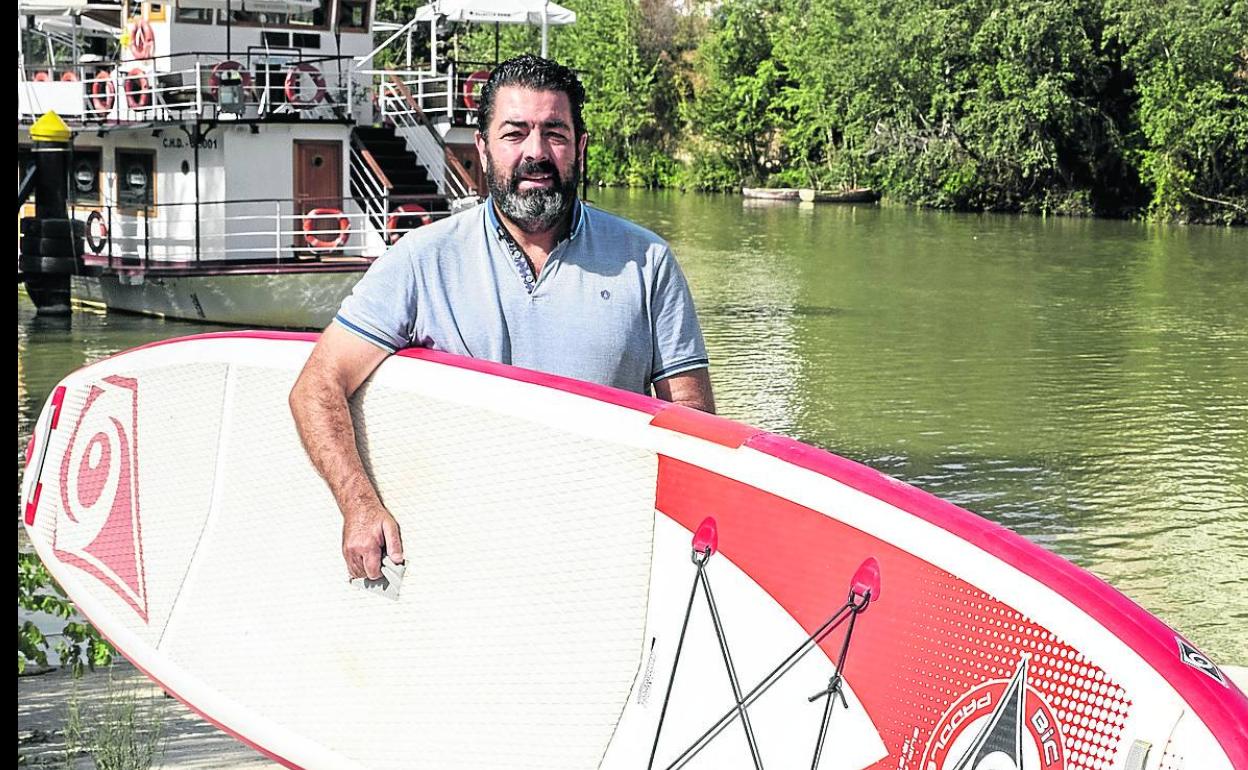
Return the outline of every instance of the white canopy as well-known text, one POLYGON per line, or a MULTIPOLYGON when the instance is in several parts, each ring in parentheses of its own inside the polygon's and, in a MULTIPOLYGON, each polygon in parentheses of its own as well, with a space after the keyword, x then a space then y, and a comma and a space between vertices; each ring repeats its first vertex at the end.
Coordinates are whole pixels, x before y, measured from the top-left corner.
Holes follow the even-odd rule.
POLYGON ((445 17, 448 21, 459 22, 516 24, 526 24, 535 26, 564 25, 575 23, 576 13, 555 3, 542 0, 435 0, 417 10, 416 21, 428 21, 436 17, 445 17))
POLYGON ((186 8, 224 10, 228 9, 234 11, 260 13, 275 13, 298 14, 311 12, 321 7, 319 0, 180 0, 179 7, 186 8))
POLYGON ((47 16, 36 19, 36 27, 47 32, 69 36, 75 33, 88 37, 114 38, 120 36, 120 28, 106 24, 90 17, 84 16, 78 17, 76 24, 74 17, 64 16, 47 16))
POLYGON ((30 15, 41 15, 74 14, 86 10, 87 0, 20 0, 17 4, 19 16, 30 15))

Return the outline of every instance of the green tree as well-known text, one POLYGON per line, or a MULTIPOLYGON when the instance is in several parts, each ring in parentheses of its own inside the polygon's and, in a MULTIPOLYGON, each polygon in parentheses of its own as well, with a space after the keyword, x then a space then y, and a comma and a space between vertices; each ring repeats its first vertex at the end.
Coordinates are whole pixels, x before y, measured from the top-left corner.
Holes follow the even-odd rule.
MULTIPOLYGON (((643 34, 639 5, 632 0, 570 0, 563 5, 579 14, 575 25, 551 28, 548 39, 550 57, 578 71, 588 95, 584 116, 590 140, 587 174, 591 180, 608 184, 652 185, 661 182, 660 175, 670 175, 671 161, 656 170, 655 163, 669 156, 655 151, 663 147, 665 136, 657 130, 656 108, 659 100, 657 51, 643 51, 640 44, 643 34)), ((462 32, 459 42, 460 57, 480 61, 493 62, 496 44, 500 61, 524 53, 540 53, 540 30, 534 27, 508 26, 496 31, 493 25, 476 25, 462 32)))
POLYGON ((770 26, 774 20, 776 3, 765 0, 729 0, 716 10, 707 35, 698 49, 693 101, 688 105, 688 118, 693 131, 716 144, 743 183, 758 183, 767 176, 774 152, 778 131, 784 120, 784 102, 779 98, 788 81, 784 66, 774 58, 770 26))
MULTIPOLYGON (((760 182, 835 187, 871 185, 902 201, 947 208, 1131 215, 1146 211, 1156 218, 1237 223, 1248 222, 1248 0, 643 0, 567 0, 579 21, 551 32, 551 55, 579 70, 589 93, 585 118, 591 134, 589 178, 607 184, 674 185, 719 189, 760 182)), ((477 26, 460 30, 455 47, 460 58, 487 61, 539 48, 536 28, 477 26)), ((411 13, 407 0, 383 0, 389 7, 411 13)))
POLYGON ((782 30, 777 32, 777 54, 789 71, 803 74, 785 95, 795 121, 784 137, 795 155, 809 166, 824 165, 815 175, 842 183, 867 179, 901 198, 929 205, 974 208, 1081 208, 1099 168, 1111 166, 1121 155, 1121 138, 1113 118, 1099 108, 1100 95, 1111 79, 1097 40, 1099 14, 1096 0, 1068 2, 977 0, 956 3, 928 0, 900 4, 879 0, 790 0, 784 7, 782 30))
POLYGON ((577 23, 559 31, 558 38, 551 41, 550 52, 553 58, 579 71, 588 96, 583 115, 592 143, 588 172, 591 179, 606 183, 648 185, 656 182, 646 170, 646 161, 653 153, 658 62, 654 57, 644 57, 640 47, 641 17, 638 6, 631 0, 602 0, 587 2, 581 1, 568 5, 579 13, 577 23))
POLYGON ((1149 213, 1158 218, 1248 224, 1248 2, 1220 0, 1110 0, 1110 33, 1120 39, 1125 49, 1124 60, 1137 77, 1135 119, 1140 133, 1136 155, 1141 175, 1153 194, 1149 213))

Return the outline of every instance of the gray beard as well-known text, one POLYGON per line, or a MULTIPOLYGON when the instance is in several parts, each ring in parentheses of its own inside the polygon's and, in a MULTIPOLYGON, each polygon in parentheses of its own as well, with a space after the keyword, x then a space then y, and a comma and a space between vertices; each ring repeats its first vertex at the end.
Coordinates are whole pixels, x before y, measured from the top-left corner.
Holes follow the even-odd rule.
POLYGON ((519 165, 515 176, 505 181, 498 179, 492 158, 487 151, 486 177, 490 194, 501 213, 527 234, 546 232, 557 226, 570 211, 575 201, 579 175, 575 166, 566 181, 556 171, 554 188, 540 188, 524 191, 519 190, 519 165))

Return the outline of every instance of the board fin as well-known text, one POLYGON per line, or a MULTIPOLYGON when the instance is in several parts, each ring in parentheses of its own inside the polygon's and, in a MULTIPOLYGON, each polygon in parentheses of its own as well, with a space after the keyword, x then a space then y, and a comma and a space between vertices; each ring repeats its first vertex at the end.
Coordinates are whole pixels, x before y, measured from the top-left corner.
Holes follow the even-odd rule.
POLYGON ((381 566, 382 575, 379 579, 361 578, 351 578, 350 584, 367 592, 379 594, 390 600, 397 601, 399 597, 402 580, 405 570, 405 564, 395 564, 388 555, 383 555, 381 566))

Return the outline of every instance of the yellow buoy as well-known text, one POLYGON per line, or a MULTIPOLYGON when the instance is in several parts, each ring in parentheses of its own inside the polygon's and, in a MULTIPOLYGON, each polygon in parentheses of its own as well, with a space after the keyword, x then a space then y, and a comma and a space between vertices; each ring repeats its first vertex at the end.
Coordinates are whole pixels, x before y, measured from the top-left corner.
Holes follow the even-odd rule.
POLYGON ((72 132, 68 126, 56 112, 49 110, 31 126, 30 133, 32 140, 36 142, 45 142, 68 143, 72 138, 72 132))

